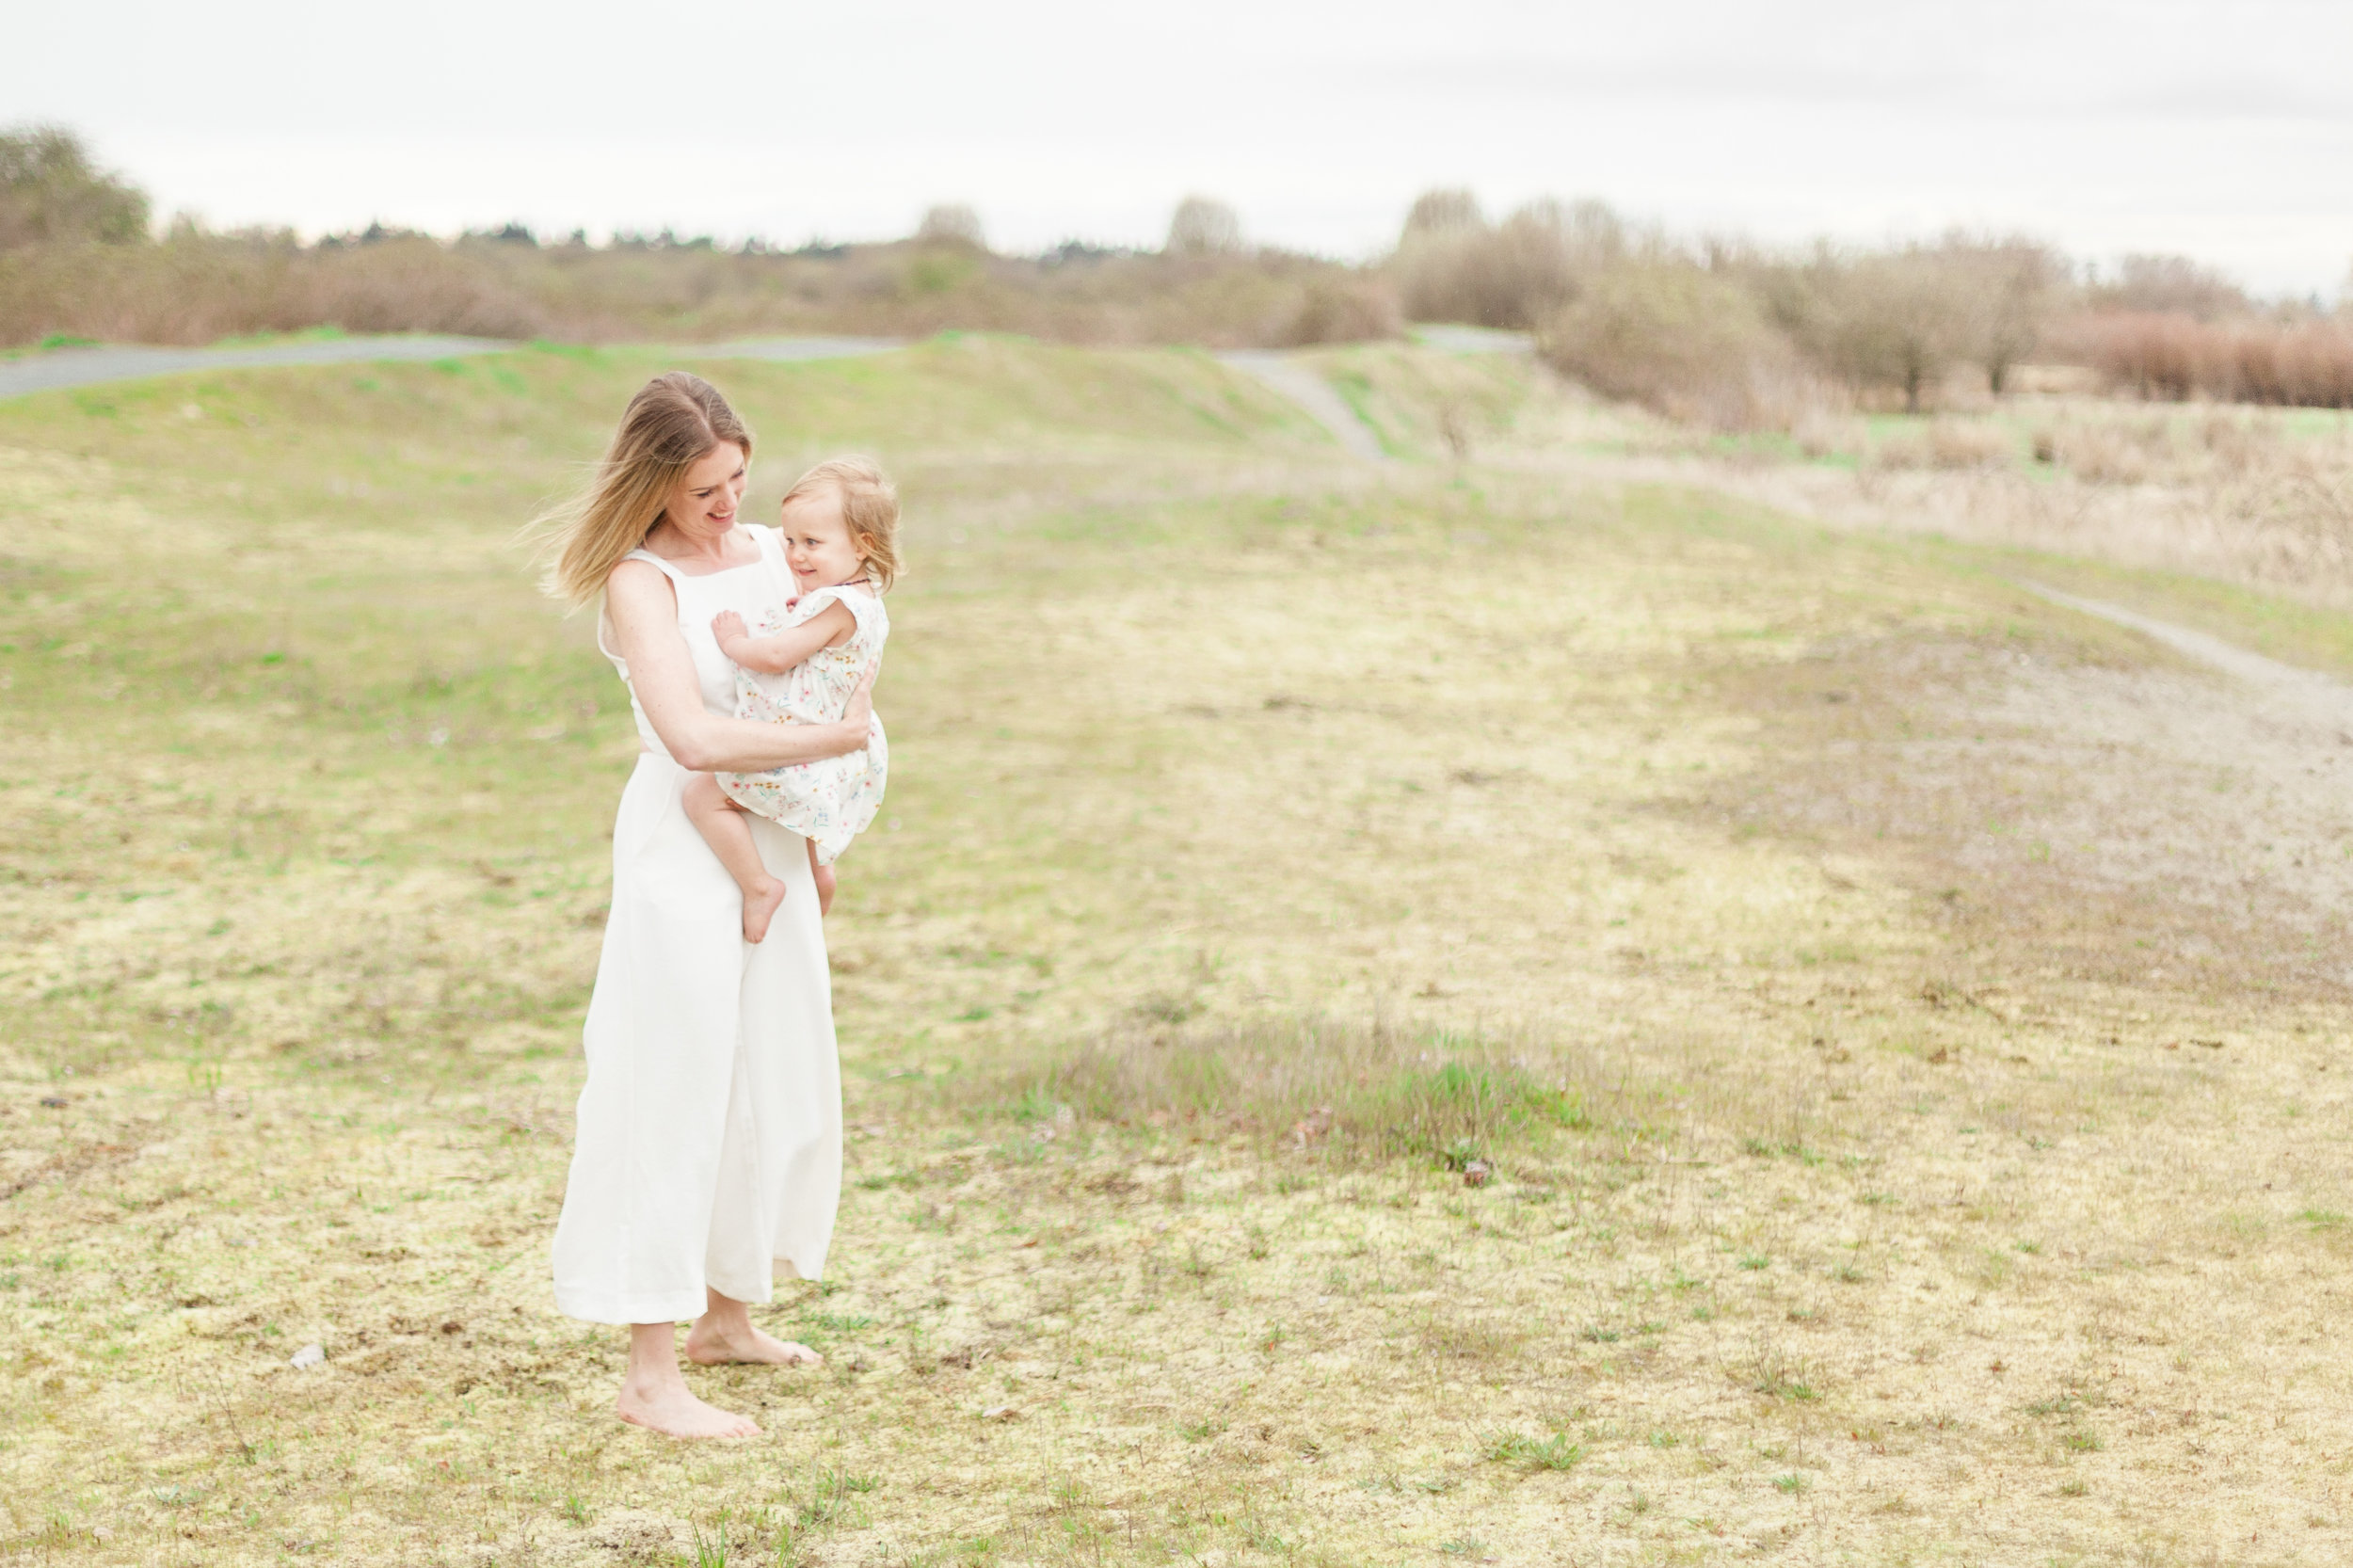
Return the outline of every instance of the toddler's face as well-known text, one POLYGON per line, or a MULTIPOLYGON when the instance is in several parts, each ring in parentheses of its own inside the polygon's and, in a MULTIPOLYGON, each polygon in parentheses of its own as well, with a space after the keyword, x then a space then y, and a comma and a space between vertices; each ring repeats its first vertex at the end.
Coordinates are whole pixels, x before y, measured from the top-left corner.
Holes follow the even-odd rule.
POLYGON ((856 548, 844 519, 839 492, 829 488, 788 503, 781 513, 780 532, 789 565, 802 592, 853 581, 863 573, 863 558, 856 548))

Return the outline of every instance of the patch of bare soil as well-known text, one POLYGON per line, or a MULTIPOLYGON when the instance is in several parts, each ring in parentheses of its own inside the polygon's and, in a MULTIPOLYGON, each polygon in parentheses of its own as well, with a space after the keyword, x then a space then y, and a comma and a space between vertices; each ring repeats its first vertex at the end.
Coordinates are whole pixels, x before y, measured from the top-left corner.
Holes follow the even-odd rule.
POLYGON ((2077 979, 2205 994, 2332 995, 2350 978, 2344 941, 2353 904, 2353 693, 2303 671, 2206 668, 2094 633, 2091 641, 1895 637, 1846 644, 1740 693, 1778 735, 1766 771, 1720 785, 1705 806, 1737 824, 1891 856, 1924 904, 1953 927, 1981 981, 2077 979))

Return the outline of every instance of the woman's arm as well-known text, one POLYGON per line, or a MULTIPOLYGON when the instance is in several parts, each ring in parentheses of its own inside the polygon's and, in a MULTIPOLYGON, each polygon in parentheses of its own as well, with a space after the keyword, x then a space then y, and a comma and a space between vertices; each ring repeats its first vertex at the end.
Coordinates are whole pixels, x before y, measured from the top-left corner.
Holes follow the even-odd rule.
POLYGON ((731 610, 719 613, 712 620, 714 638, 727 657, 744 668, 766 673, 784 673, 822 649, 846 641, 856 630, 856 616, 839 599, 804 623, 763 637, 750 637, 741 616, 731 610))
POLYGON ((868 685, 861 686, 841 721, 834 724, 776 724, 712 715, 703 706, 691 655, 677 627, 677 600, 667 578, 655 568, 643 562, 623 562, 608 580, 605 606, 640 706, 674 760, 692 771, 754 772, 848 754, 866 746, 872 710, 868 685))

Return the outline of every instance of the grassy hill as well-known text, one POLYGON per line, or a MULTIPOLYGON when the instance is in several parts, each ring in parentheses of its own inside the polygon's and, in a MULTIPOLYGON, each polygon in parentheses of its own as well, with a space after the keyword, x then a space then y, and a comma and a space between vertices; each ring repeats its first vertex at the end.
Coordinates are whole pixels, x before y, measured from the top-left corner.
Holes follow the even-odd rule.
POLYGON ((662 362, 638 350, 529 351, 447 363, 189 376, 0 403, 0 1525, 9 1553, 129 1562, 770 1560, 821 1562, 1664 1560, 1803 1558, 2331 1561, 2348 1539, 2329 1480, 2352 1433, 2331 1322, 2347 1201, 2328 888, 2288 897, 2215 837, 2216 881, 2134 882, 2147 800, 2181 804, 2192 835, 2268 811, 2247 770, 2067 739, 2070 722, 2137 701, 2228 702, 2164 654, 2017 587, 2018 554, 1821 527, 1646 467, 1641 426, 1565 396, 1525 363, 1381 345, 1316 360, 1399 459, 1360 464, 1281 398, 1198 352, 1086 351, 967 335, 856 361, 707 365, 760 437, 748 517, 763 520, 803 460, 856 445, 901 475, 912 558, 881 694, 895 759, 884 820, 846 858, 831 931, 853 1143, 834 1277, 781 1291, 768 1320, 828 1353, 816 1375, 696 1374, 770 1434, 735 1448, 678 1448, 611 1419, 620 1337, 553 1316, 544 1277, 606 880, 606 826, 635 743, 588 622, 536 598, 514 530, 593 456, 628 392, 662 362))

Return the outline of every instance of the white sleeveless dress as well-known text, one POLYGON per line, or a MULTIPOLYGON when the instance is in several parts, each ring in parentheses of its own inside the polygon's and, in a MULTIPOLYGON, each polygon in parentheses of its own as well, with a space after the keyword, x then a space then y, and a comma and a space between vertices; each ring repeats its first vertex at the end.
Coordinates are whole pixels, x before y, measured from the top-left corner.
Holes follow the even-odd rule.
MULTIPOLYGON (((624 790, 615 827, 613 889, 600 964, 584 1033, 588 1076, 578 1108, 575 1150, 552 1252, 556 1304, 567 1316, 605 1323, 679 1321, 703 1313, 707 1288, 747 1304, 768 1302, 777 1264, 805 1280, 822 1275, 840 1188, 840 1089, 824 932, 804 840, 765 819, 746 817, 765 865, 788 888, 762 944, 743 941, 739 889, 683 812, 680 792, 691 775, 669 757, 631 689, 643 751, 624 790)), ((670 578, 703 702, 712 715, 734 715, 736 668, 715 646, 710 621, 728 609, 753 624, 780 612, 794 589, 773 528, 752 527, 758 563, 695 577, 643 551, 632 552, 670 578)), ((627 664, 606 649, 626 683, 627 664)))

